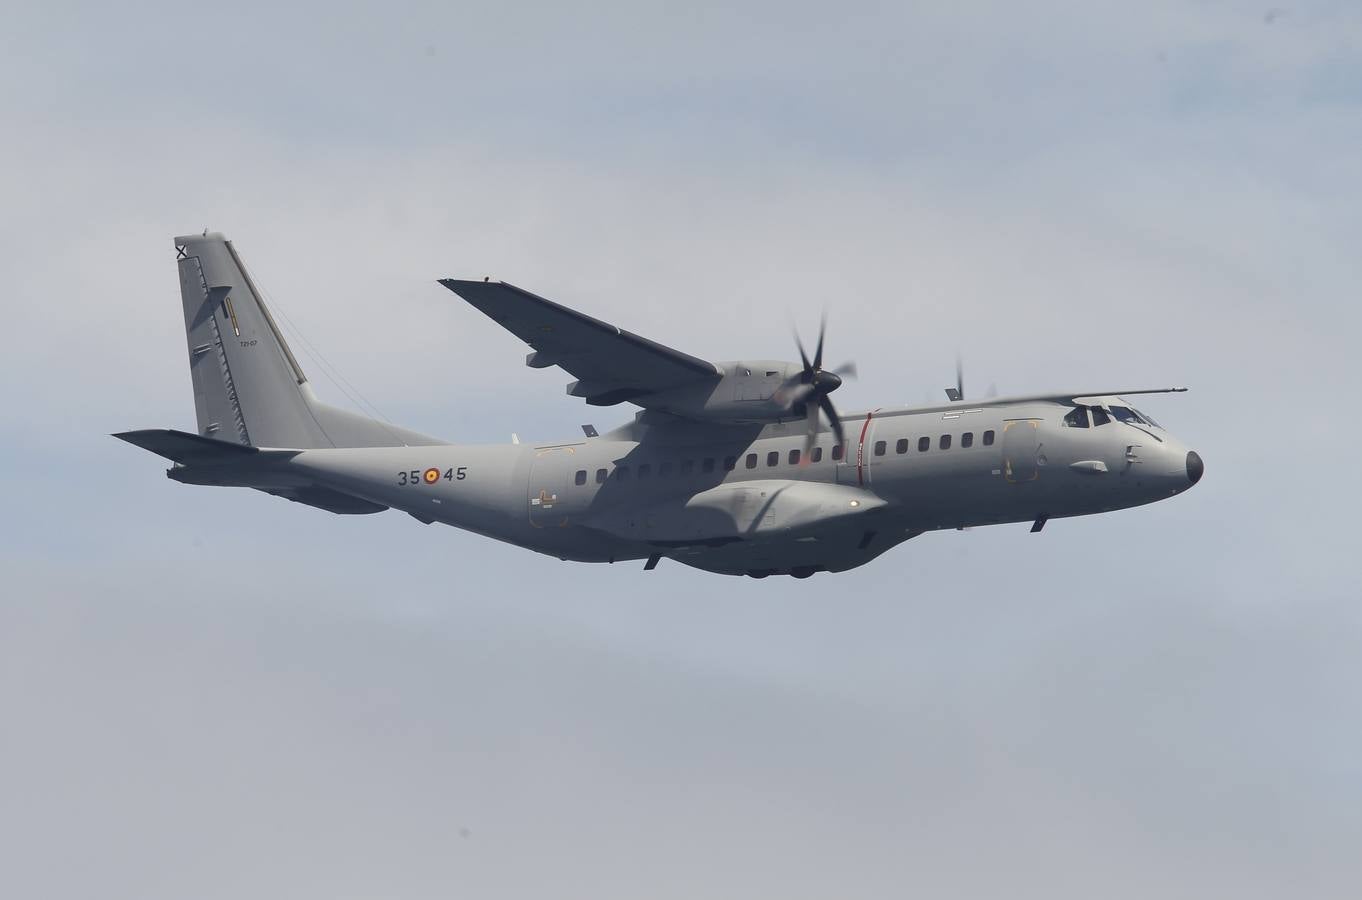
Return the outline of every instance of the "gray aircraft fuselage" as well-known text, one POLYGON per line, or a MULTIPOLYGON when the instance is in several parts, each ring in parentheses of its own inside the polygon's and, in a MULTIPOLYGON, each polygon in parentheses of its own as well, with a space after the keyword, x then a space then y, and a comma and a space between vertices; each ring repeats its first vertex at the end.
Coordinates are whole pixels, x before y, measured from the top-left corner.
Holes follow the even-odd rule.
POLYGON ((692 427, 627 426, 622 434, 540 445, 512 444, 306 450, 279 466, 277 486, 317 484, 432 522, 446 524, 567 560, 611 563, 661 554, 712 572, 756 575, 844 570, 863 564, 896 544, 927 531, 1085 515, 1147 504, 1185 491, 1201 476, 1201 462, 1180 441, 1158 426, 1111 419, 1101 426, 1073 427, 1062 421, 1074 408, 1043 401, 975 407, 966 402, 929 409, 889 409, 846 416, 848 445, 834 460, 834 438, 822 432, 814 448, 821 461, 791 464, 790 453, 804 448, 803 422, 768 424, 736 439, 712 440, 692 427), (712 496, 712 502, 696 508, 695 497, 712 496))
MULTIPOLYGON (((422 522, 446 524, 567 560, 593 562, 669 558, 697 568, 727 574, 804 576, 850 569, 925 531, 1028 521, 1038 531, 1046 521, 1143 505, 1179 494, 1200 480, 1204 464, 1183 443, 1116 395, 1071 395, 953 402, 931 407, 879 409, 842 416, 843 441, 813 418, 813 439, 802 415, 769 421, 772 391, 752 393, 756 420, 696 421, 651 409, 608 434, 549 444, 464 445, 447 443, 319 405, 229 242, 208 234, 176 239, 200 433, 145 431, 118 435, 176 461, 168 476, 184 483, 246 486, 339 513, 403 510, 422 522)), ((766 372, 776 381, 798 368, 766 372)))

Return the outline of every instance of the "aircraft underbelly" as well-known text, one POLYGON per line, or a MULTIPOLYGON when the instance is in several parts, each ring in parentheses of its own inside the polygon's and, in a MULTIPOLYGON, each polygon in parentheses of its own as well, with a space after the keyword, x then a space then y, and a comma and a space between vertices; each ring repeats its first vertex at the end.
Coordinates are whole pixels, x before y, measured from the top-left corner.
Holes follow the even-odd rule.
POLYGON ((820 528, 817 535, 786 536, 740 541, 717 546, 694 546, 674 549, 665 554, 674 560, 699 569, 724 574, 759 576, 804 571, 844 571, 864 564, 918 533, 905 528, 890 514, 870 516, 861 522, 833 524, 820 528))

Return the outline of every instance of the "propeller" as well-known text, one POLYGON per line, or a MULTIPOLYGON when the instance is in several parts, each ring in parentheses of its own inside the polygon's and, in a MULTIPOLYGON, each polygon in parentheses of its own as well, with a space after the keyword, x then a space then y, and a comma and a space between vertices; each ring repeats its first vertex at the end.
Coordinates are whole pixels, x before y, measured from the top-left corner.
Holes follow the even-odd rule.
POLYGON ((964 400, 963 382, 963 363, 961 355, 957 352, 956 359, 956 374, 957 378, 955 387, 945 389, 948 398, 952 403, 964 400))
MULTIPOLYGON (((963 365, 961 356, 957 353, 956 360, 956 374, 957 378, 955 388, 945 388, 948 399, 953 402, 964 401, 963 382, 963 365)), ((995 399, 998 395, 997 383, 990 383, 985 393, 985 399, 995 399)))
POLYGON ((821 321, 817 345, 811 361, 796 331, 795 338, 802 364, 802 371, 786 380, 776 392, 777 401, 792 411, 803 405, 807 424, 807 433, 801 464, 807 464, 818 429, 820 411, 826 416, 839 444, 845 444, 845 436, 841 419, 828 395, 842 385, 843 377, 856 377, 857 371, 854 362, 847 362, 832 369, 823 369, 823 357, 826 327, 826 315, 821 321))

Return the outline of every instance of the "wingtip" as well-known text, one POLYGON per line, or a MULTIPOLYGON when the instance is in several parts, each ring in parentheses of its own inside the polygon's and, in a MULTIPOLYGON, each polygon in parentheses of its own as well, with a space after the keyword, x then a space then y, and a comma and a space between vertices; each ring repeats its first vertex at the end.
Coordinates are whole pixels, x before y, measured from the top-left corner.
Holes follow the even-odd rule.
POLYGON ((477 279, 443 278, 436 280, 439 284, 459 296, 469 299, 464 292, 475 292, 483 288, 500 287, 498 288, 510 287, 504 282, 491 280, 489 276, 477 279))

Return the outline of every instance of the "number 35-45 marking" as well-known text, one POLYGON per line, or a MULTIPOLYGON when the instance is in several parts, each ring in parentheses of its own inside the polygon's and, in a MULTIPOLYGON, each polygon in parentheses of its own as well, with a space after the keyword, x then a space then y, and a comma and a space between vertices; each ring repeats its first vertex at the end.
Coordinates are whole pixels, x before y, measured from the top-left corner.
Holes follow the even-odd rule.
POLYGON ((442 479, 447 481, 464 480, 467 476, 467 467, 462 466, 455 468, 448 468, 442 471, 438 468, 416 469, 408 470, 397 473, 397 483, 401 486, 426 484, 433 485, 442 479))

